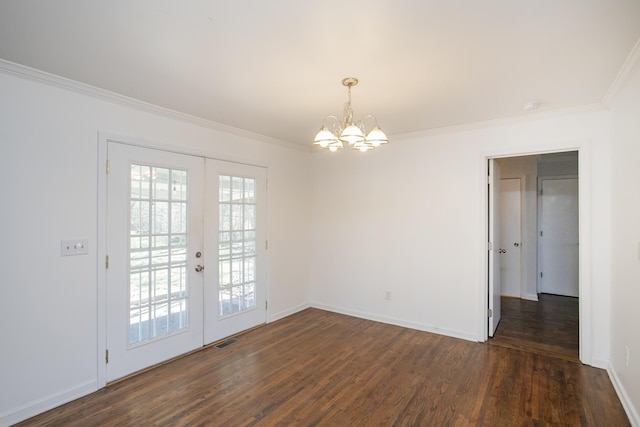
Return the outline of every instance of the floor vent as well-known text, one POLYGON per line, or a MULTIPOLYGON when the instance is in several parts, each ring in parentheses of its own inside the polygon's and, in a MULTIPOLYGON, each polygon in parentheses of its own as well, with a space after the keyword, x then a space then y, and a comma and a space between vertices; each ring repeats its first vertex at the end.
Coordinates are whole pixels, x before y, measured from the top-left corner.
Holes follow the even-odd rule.
POLYGON ((237 342, 239 340, 235 339, 231 339, 224 341, 216 345, 215 344, 215 348, 221 349, 233 344, 237 342))

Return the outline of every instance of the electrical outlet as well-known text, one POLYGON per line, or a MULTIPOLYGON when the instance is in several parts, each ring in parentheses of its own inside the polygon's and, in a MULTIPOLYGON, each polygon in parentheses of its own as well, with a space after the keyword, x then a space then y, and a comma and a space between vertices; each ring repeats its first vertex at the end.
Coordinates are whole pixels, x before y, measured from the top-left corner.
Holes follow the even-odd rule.
POLYGON ((391 293, 390 291, 386 291, 385 298, 385 300, 391 300, 391 293))
POLYGON ((61 256, 67 256, 88 254, 88 239, 76 239, 74 240, 65 240, 61 241, 61 256))

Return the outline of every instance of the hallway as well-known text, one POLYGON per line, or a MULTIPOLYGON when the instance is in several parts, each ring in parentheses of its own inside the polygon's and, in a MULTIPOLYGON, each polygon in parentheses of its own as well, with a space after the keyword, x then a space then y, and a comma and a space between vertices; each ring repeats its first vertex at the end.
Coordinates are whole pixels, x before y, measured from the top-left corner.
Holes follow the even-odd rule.
POLYGON ((570 361, 579 361, 579 298, 547 294, 538 294, 539 302, 515 298, 501 297, 501 319, 494 337, 487 342, 492 345, 522 350, 554 357, 570 361))

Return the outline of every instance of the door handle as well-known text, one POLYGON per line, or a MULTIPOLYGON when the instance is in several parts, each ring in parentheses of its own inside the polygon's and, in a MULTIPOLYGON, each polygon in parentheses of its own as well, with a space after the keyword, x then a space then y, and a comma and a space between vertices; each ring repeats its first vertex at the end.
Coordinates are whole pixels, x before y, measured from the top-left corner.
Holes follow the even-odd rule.
POLYGON ((204 270, 204 266, 200 265, 198 265, 195 268, 195 270, 196 272, 200 272, 204 270))

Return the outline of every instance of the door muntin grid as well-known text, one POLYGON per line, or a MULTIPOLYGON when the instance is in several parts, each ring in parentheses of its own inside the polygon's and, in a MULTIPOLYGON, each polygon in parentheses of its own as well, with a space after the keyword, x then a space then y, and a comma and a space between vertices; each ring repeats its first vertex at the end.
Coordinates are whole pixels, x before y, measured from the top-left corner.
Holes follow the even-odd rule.
POLYGON ((129 269, 129 346, 136 345, 189 328, 187 265, 188 225, 188 171, 140 164, 132 164, 130 186, 130 246, 129 269))
POLYGON ((219 268, 218 275, 219 317, 225 317, 256 308, 256 206, 256 180, 251 178, 227 175, 219 175, 219 237, 218 258, 219 268))

